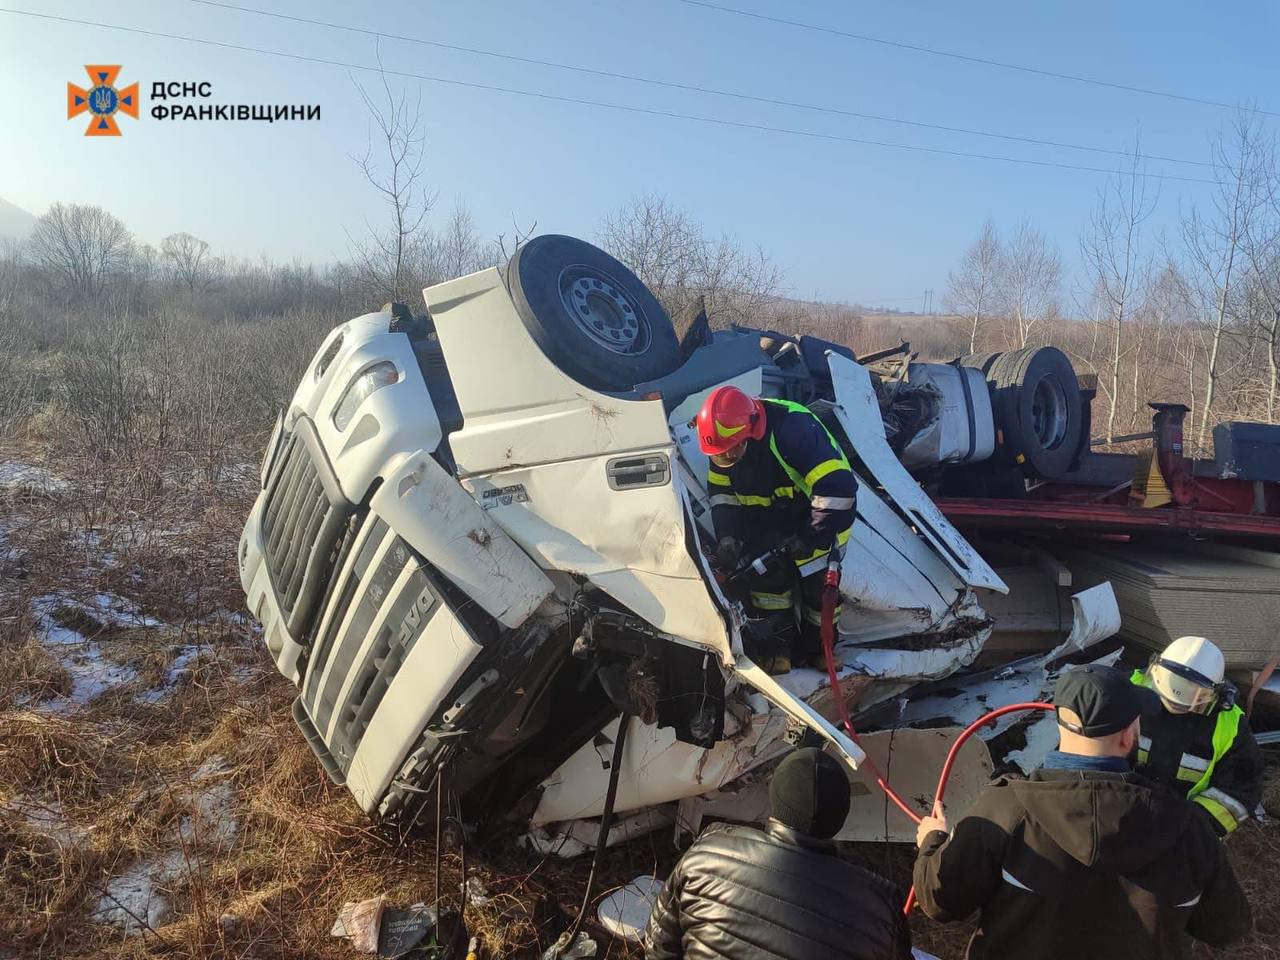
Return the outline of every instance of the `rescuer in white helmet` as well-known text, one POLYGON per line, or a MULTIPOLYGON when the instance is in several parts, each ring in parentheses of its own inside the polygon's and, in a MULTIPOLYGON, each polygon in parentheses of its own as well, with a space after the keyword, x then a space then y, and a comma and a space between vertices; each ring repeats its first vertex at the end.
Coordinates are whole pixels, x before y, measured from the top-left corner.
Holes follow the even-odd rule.
POLYGON ((1263 765, 1260 752, 1242 709, 1235 704, 1236 689, 1224 679, 1224 657, 1219 648, 1205 637, 1185 636, 1174 640, 1163 652, 1153 657, 1147 669, 1133 672, 1132 682, 1153 689, 1163 708, 1142 716, 1137 756, 1137 772, 1184 795, 1209 816, 1219 836, 1226 836, 1253 813, 1261 799, 1263 765))

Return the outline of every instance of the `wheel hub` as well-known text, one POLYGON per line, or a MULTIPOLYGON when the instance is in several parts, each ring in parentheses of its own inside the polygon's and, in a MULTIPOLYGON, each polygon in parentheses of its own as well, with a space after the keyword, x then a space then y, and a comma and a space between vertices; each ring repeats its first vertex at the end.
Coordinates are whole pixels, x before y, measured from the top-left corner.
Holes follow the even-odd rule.
POLYGON ((1036 385, 1032 401, 1032 427, 1043 449, 1049 450, 1056 449, 1064 440, 1067 430, 1068 411, 1065 390, 1057 377, 1045 376, 1036 385))
POLYGON ((593 340, 612 352, 631 355, 644 352, 648 347, 648 327, 636 308, 623 293, 605 276, 593 273, 566 273, 561 280, 562 301, 578 327, 593 340))

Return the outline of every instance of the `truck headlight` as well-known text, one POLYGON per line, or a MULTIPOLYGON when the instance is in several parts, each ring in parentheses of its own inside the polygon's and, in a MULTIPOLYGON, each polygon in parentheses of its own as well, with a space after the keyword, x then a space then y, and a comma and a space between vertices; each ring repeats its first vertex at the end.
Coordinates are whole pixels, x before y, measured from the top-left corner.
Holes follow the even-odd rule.
POLYGON ((389 361, 382 361, 372 365, 364 370, 351 381, 341 396, 332 418, 335 426, 339 431, 346 430, 359 407, 368 397, 381 388, 397 383, 400 376, 395 364, 389 361))

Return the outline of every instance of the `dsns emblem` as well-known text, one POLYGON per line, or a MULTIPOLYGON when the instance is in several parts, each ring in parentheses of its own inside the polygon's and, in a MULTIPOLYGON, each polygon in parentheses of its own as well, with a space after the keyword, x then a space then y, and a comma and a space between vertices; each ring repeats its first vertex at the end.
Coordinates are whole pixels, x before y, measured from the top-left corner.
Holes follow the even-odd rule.
POLYGON ((120 136, 121 132, 116 122, 115 114, 119 112, 136 119, 139 115, 139 84, 136 82, 122 89, 117 89, 115 84, 121 65, 85 65, 92 84, 87 90, 72 83, 67 83, 67 118, 71 119, 85 112, 90 113, 90 120, 85 136, 120 136))

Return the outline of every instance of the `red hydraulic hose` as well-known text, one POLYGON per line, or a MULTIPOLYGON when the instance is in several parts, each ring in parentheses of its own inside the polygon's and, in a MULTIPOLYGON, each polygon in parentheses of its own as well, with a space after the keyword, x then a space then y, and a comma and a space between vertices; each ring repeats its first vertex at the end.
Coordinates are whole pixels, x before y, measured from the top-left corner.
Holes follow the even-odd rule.
MULTIPOLYGON (((840 568, 838 555, 834 549, 828 564, 823 586, 821 636, 827 671, 840 720, 852 740, 861 747, 860 739, 849 718, 847 707, 838 685, 838 677, 834 662, 834 642, 835 636, 834 613, 839 591, 840 568)), ((1036 709, 1053 711, 1053 705, 1041 702, 1027 702, 1003 706, 989 712, 967 726, 957 738, 950 749, 939 778, 932 810, 936 814, 941 809, 947 785, 956 759, 963 745, 979 730, 1006 714, 1036 709)), ((914 822, 919 824, 923 818, 911 808, 887 782, 869 756, 865 756, 863 762, 886 795, 914 822)), ((915 892, 913 886, 904 905, 904 913, 909 914, 915 902, 915 892)))

